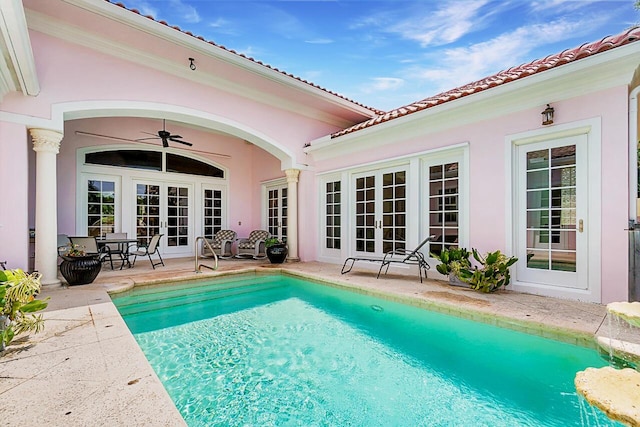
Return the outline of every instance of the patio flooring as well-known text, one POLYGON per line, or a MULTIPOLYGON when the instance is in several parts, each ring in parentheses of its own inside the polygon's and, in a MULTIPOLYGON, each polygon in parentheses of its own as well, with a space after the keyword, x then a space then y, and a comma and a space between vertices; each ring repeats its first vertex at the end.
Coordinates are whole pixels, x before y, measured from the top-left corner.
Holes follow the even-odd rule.
POLYGON ((0 413, 3 425, 12 426, 50 425, 59 426, 173 426, 186 425, 112 303, 108 293, 126 290, 135 285, 198 279, 242 272, 283 271, 293 275, 330 282, 335 286, 348 287, 362 293, 377 295, 434 310, 585 346, 596 347, 594 336, 608 335, 606 307, 599 304, 583 303, 505 291, 489 294, 483 294, 435 280, 428 280, 421 284, 415 271, 394 273, 377 280, 375 272, 357 267, 348 275, 340 275, 340 265, 313 262, 272 265, 265 261, 247 260, 220 260, 218 271, 203 269, 203 273, 195 273, 193 258, 165 260, 166 266, 153 269, 147 259, 139 259, 134 268, 112 271, 105 267, 93 284, 78 286, 53 286, 44 288, 40 297, 50 297, 49 305, 44 314, 46 320, 44 332, 16 339, 0 357, 0 393, 3 397, 0 413))

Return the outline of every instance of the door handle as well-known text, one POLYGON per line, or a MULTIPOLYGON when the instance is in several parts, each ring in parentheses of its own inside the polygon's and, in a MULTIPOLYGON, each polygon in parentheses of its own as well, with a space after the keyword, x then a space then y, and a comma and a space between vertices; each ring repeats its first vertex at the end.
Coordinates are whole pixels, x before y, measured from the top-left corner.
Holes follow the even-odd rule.
POLYGON ((578 225, 578 230, 581 234, 584 230, 584 228, 583 219, 580 219, 578 225))

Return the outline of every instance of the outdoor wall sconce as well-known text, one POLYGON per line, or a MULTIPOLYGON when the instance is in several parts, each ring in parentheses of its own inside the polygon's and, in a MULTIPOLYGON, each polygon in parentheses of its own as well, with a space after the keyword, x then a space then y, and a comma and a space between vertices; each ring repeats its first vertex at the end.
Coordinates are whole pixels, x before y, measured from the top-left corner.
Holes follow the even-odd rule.
POLYGON ((541 113, 542 115, 542 125, 548 125, 553 124, 554 114, 554 108, 547 104, 546 109, 541 113))
POLYGON ((194 62, 194 58, 188 58, 190 62, 189 68, 194 71, 196 70, 196 66, 194 62))

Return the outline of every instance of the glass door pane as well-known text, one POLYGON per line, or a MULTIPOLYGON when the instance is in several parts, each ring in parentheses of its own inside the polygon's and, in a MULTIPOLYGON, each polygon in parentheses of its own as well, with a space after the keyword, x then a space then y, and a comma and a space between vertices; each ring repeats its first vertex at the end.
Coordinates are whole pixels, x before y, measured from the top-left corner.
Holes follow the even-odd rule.
POLYGON ((160 186, 158 185, 137 183, 136 188, 136 234, 141 244, 148 244, 153 235, 160 233, 161 224, 160 195, 160 186))
POLYGON ((523 145, 519 147, 518 209, 517 254, 519 260, 516 264, 517 280, 522 282, 574 288, 586 289, 588 284, 587 271, 587 226, 588 216, 586 195, 588 191, 587 161, 586 152, 586 136, 582 135, 523 145))
POLYGON ((189 247, 189 188, 176 186, 167 186, 167 225, 166 230, 167 238, 166 243, 168 247, 189 247))
POLYGON ((376 189, 375 190, 376 176, 361 177, 356 179, 355 184, 356 195, 355 204, 356 211, 355 216, 355 230, 356 234, 355 239, 356 247, 356 251, 372 253, 376 251, 375 244, 376 224, 375 195, 376 189))

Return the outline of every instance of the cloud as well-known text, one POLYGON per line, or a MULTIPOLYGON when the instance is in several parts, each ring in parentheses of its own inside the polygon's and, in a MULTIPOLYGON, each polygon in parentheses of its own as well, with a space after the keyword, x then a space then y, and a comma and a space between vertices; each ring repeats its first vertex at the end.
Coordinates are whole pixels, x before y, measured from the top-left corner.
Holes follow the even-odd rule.
POLYGON ((131 0, 127 5, 129 8, 138 10, 142 15, 147 16, 152 16, 158 20, 158 10, 149 3, 150 2, 139 0, 131 0))
POLYGON ((381 11, 366 16, 351 24, 349 29, 356 30, 371 28, 383 33, 392 34, 399 36, 404 39, 418 42, 423 47, 445 45, 456 41, 468 34, 483 28, 486 24, 487 18, 497 13, 503 5, 493 2, 490 9, 484 8, 490 0, 474 0, 462 1, 450 0, 436 3, 428 2, 409 3, 408 8, 400 8, 394 3, 393 9, 381 11))
POLYGON ((200 23, 201 19, 196 9, 192 6, 185 3, 181 0, 170 0, 170 6, 173 11, 179 15, 184 22, 191 23, 200 23))
POLYGON ((413 79, 418 78, 427 83, 437 92, 454 88, 477 80, 513 66, 529 61, 532 53, 535 49, 575 37, 598 25, 597 20, 591 19, 587 21, 569 21, 565 19, 560 19, 546 24, 534 24, 521 27, 511 32, 504 33, 492 39, 465 47, 443 49, 431 55, 429 64, 420 67, 416 66, 408 68, 405 73, 413 79))
POLYGON ((372 78, 368 84, 364 85, 360 88, 363 93, 370 93, 384 91, 396 90, 403 86, 405 82, 402 78, 388 77, 378 77, 376 78, 372 78))
POLYGON ((334 40, 326 38, 319 38, 317 39, 305 40, 305 43, 314 44, 329 44, 334 43, 334 40))
POLYGON ((217 19, 209 23, 208 26, 213 29, 216 33, 220 34, 233 35, 237 35, 238 33, 236 29, 231 22, 223 18, 217 18, 217 19))

